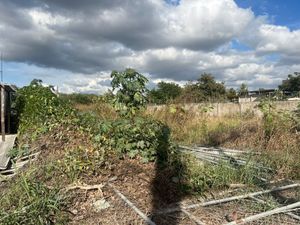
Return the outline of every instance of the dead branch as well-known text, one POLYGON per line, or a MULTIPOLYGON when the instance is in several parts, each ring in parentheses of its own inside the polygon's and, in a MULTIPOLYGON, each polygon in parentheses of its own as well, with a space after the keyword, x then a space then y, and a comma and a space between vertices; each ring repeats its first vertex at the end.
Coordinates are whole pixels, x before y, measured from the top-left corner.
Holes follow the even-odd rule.
POLYGON ((70 186, 66 187, 65 191, 67 192, 71 190, 79 189, 88 191, 91 190, 95 190, 97 189, 102 192, 102 188, 106 185, 101 184, 91 185, 82 184, 84 185, 78 185, 70 186))

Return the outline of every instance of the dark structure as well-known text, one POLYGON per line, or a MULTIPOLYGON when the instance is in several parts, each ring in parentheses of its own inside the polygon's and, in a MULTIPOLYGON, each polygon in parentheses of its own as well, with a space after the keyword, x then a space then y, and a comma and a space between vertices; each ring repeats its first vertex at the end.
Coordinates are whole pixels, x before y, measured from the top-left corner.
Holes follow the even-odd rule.
POLYGON ((1 89, 0 93, 1 111, 0 115, 1 121, 0 125, 2 137, 2 141, 6 140, 5 139, 5 134, 12 134, 17 132, 17 114, 16 109, 14 103, 14 101, 16 97, 16 93, 17 87, 13 85, 5 84, 0 84, 0 89, 1 89))
POLYGON ((249 90, 248 95, 253 96, 267 96, 275 94, 277 90, 275 89, 259 89, 261 90, 250 91, 249 90))

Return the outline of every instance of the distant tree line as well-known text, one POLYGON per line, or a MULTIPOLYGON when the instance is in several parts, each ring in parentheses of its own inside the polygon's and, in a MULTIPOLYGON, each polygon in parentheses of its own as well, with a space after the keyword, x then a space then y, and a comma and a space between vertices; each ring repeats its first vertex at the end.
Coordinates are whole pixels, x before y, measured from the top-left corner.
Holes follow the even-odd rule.
POLYGON ((242 84, 240 89, 237 91, 232 88, 226 88, 224 82, 217 82, 214 77, 210 74, 204 73, 200 77, 196 82, 191 82, 187 83, 184 87, 180 87, 178 84, 174 83, 160 82, 157 84, 157 88, 153 89, 149 92, 149 99, 150 103, 159 104, 165 104, 169 102, 173 102, 196 103, 203 102, 236 101, 238 96, 242 95, 247 94, 248 90, 246 85, 242 84))
MULTIPOLYGON (((189 103, 212 102, 236 102, 239 97, 247 97, 249 92, 246 84, 242 83, 238 89, 230 88, 226 88, 225 83, 216 81, 213 75, 204 73, 194 82, 190 81, 182 87, 173 82, 159 82, 156 87, 149 91, 147 97, 149 103, 155 104, 178 103, 189 103)), ((300 72, 296 72, 287 76, 287 79, 283 80, 274 94, 278 97, 275 99, 284 99, 286 95, 300 97, 300 72)), ((60 96, 78 104, 91 104, 97 97, 96 95, 92 94, 73 93, 75 94, 63 94, 60 96)), ((111 91, 103 95, 106 99, 111 99, 110 95, 114 95, 111 91)), ((40 83, 40 80, 34 80, 33 83, 40 83)), ((258 89, 263 92, 263 88, 258 89)))
POLYGON ((286 91, 291 93, 295 93, 300 92, 300 73, 298 72, 294 72, 294 74, 289 74, 287 79, 282 81, 282 83, 283 84, 279 85, 279 90, 286 91))
POLYGON ((97 95, 93 94, 77 93, 74 93, 70 94, 60 94, 60 97, 67 100, 71 101, 72 103, 79 104, 91 104, 93 103, 96 98, 97 100, 97 95))
MULTIPOLYGON (((149 93, 149 102, 155 104, 178 103, 188 103, 211 102, 222 102, 229 101, 233 102, 237 101, 238 97, 244 97, 248 96, 249 91, 247 85, 243 82, 237 90, 230 88, 226 88, 224 82, 217 82, 212 74, 203 73, 200 77, 196 82, 191 82, 187 83, 184 87, 180 87, 178 84, 171 82, 170 83, 164 82, 159 82, 156 88, 152 89, 149 93)), ((282 81, 282 84, 278 86, 278 90, 274 94, 282 97, 280 98, 284 100, 283 94, 290 93, 291 96, 300 96, 300 73, 296 72, 293 74, 288 75, 287 79, 282 81)), ((260 88, 259 90, 263 91, 264 89, 260 88)))

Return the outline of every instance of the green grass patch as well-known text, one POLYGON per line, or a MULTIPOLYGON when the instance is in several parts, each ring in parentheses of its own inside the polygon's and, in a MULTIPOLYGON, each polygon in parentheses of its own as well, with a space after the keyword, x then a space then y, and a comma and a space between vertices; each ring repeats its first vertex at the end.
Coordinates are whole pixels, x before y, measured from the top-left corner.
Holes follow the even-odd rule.
POLYGON ((32 178, 28 178, 29 174, 20 177, 13 186, 12 184, 11 187, 1 194, 0 207, 0 224, 13 225, 17 224, 32 225, 59 224, 64 224, 67 218, 63 210, 66 200, 60 193, 59 188, 50 188, 32 178))

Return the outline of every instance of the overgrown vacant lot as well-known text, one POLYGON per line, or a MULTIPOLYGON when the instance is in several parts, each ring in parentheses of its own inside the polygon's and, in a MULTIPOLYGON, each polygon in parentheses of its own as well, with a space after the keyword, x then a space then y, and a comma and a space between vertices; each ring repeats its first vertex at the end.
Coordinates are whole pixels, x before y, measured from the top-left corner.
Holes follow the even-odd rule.
MULTIPOLYGON (((150 116, 166 124, 170 129, 171 140, 177 144, 190 145, 212 146, 255 151, 262 153, 264 157, 254 160, 263 160, 266 164, 271 166, 277 171, 276 176, 280 176, 293 179, 300 179, 300 151, 299 118, 296 112, 279 111, 273 108, 272 102, 266 101, 261 103, 261 110, 264 114, 263 118, 256 116, 251 113, 246 113, 242 115, 231 115, 220 117, 213 117, 208 115, 209 107, 203 107, 197 112, 184 110, 184 107, 179 104, 175 104, 167 105, 157 110, 149 109, 144 111, 143 115, 150 116)), ((117 117, 112 107, 101 99, 96 99, 94 104, 75 104, 75 108, 82 112, 90 112, 100 118, 113 119, 117 117)))
MULTIPOLYGON (((269 180, 277 181, 282 178, 298 180, 300 160, 299 119, 295 113, 279 112, 272 108, 269 102, 262 102, 260 107, 264 115, 261 119, 250 115, 245 115, 220 118, 208 117, 204 108, 201 116, 197 116, 192 112, 188 112, 178 105, 171 105, 153 113, 144 109, 146 102, 143 95, 146 79, 135 71, 130 70, 123 73, 113 72, 113 87, 118 90, 113 98, 113 104, 108 104, 106 98, 100 97, 95 99, 87 105, 73 104, 53 94, 49 89, 39 85, 30 85, 19 90, 17 103, 21 113, 17 147, 11 153, 13 161, 22 156, 40 151, 38 158, 25 166, 16 176, 0 184, 0 224, 144 224, 143 220, 121 200, 116 192, 123 194, 137 207, 157 224, 196 224, 187 214, 175 212, 169 215, 161 215, 155 213, 168 207, 176 207, 178 202, 192 203, 236 195, 260 189, 262 184, 256 177, 266 175, 269 180), (217 146, 260 152, 259 158, 253 153, 246 165, 233 168, 225 162, 215 165, 199 161, 194 156, 179 151, 178 144, 217 146), (272 168, 272 172, 266 174, 249 166, 253 162, 272 168), (138 88, 120 89, 128 77, 138 88), (243 188, 233 189, 234 184, 243 188)), ((237 212, 238 218, 277 207, 279 204, 274 196, 267 196, 267 204, 246 202, 236 202, 207 209, 201 208, 190 212, 208 224, 221 224, 226 222, 227 216, 237 212)), ((296 224, 294 220, 284 214, 255 224, 296 224)), ((286 192, 287 199, 299 200, 299 192, 286 192)))
POLYGON ((291 112, 281 112, 272 107, 272 103, 267 101, 261 103, 260 107, 265 116, 258 117, 251 114, 237 115, 230 115, 226 117, 210 117, 206 115, 207 108, 203 110, 202 116, 197 116, 195 112, 185 111, 182 107, 174 105, 167 106, 160 110, 151 113, 154 117, 168 125, 172 131, 172 138, 178 143, 189 145, 194 145, 194 144, 210 146, 218 146, 236 149, 258 151, 262 153, 264 157, 256 160, 263 160, 277 171, 277 175, 291 178, 300 179, 300 151, 299 118, 291 112))

